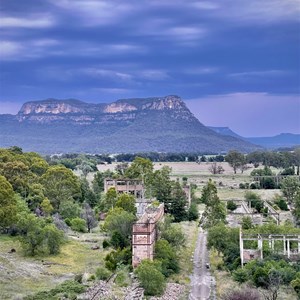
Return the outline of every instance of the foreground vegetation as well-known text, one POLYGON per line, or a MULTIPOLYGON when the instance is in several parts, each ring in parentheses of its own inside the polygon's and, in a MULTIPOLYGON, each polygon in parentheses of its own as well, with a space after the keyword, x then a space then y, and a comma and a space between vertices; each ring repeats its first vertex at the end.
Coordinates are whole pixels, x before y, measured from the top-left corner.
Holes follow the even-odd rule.
POLYGON ((197 222, 199 206, 203 211, 201 223, 208 232, 208 245, 211 254, 212 268, 217 278, 222 274, 237 288, 242 283, 257 287, 268 297, 281 297, 284 290, 292 295, 300 292, 299 262, 293 263, 282 257, 270 252, 264 253, 264 261, 252 261, 244 268, 240 269, 239 246, 239 229, 230 227, 227 221, 228 214, 236 209, 234 201, 225 203, 221 200, 244 199, 251 202, 257 213, 267 214, 262 200, 266 200, 277 210, 286 214, 289 222, 279 227, 271 223, 257 226, 244 217, 240 225, 249 232, 285 233, 289 232, 300 233, 296 227, 300 219, 300 203, 299 180, 292 175, 299 173, 298 151, 292 154, 251 154, 244 156, 232 151, 226 156, 202 157, 193 163, 181 163, 181 169, 172 169, 165 164, 153 164, 148 158, 136 157, 130 165, 125 162, 111 164, 110 156, 73 155, 62 157, 49 157, 45 159, 35 153, 24 153, 17 146, 9 149, 0 149, 0 229, 2 233, 0 247, 0 267, 6 271, 0 282, 0 297, 9 299, 17 289, 21 296, 28 295, 28 299, 56 298, 62 296, 72 299, 99 280, 107 280, 113 276, 117 294, 124 294, 123 288, 132 285, 131 248, 131 227, 137 219, 134 197, 126 194, 118 195, 113 188, 104 193, 104 179, 108 177, 141 179, 146 184, 146 197, 157 198, 152 207, 164 202, 167 215, 164 223, 160 224, 160 240, 155 244, 155 261, 143 261, 135 271, 135 275, 145 290, 146 295, 162 294, 167 282, 177 282, 188 287, 192 266, 191 259, 197 236, 197 222), (182 187, 188 184, 192 187, 192 205, 188 208, 182 187), (277 184, 275 175, 287 176, 277 184), (100 212, 106 214, 105 222, 99 219, 100 212), (104 170, 97 171, 100 162, 104 170), (24 272, 27 268, 33 272, 24 272))

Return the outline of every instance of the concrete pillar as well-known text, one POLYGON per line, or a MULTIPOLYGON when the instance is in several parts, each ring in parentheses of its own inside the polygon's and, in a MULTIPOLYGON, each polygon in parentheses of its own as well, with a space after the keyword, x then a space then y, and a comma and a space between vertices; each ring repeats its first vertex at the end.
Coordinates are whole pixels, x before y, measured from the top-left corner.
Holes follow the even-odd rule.
POLYGON ((283 250, 283 254, 286 255, 286 240, 284 235, 283 239, 283 243, 284 249, 283 250))
POLYGON ((274 250, 274 240, 272 238, 272 245, 271 246, 273 252, 274 250))
POLYGON ((290 241, 288 238, 287 243, 287 255, 289 259, 290 257, 290 241))
POLYGON ((263 259, 263 241, 261 237, 259 235, 258 244, 258 248, 260 251, 261 259, 263 259))
POLYGON ((269 243, 269 249, 272 249, 272 242, 271 235, 269 235, 268 239, 269 237, 268 245, 269 243))
POLYGON ((300 236, 298 236, 298 254, 300 254, 300 236))
POLYGON ((240 252, 241 266, 243 269, 244 264, 243 249, 243 244, 242 231, 240 227, 239 237, 240 239, 240 252))

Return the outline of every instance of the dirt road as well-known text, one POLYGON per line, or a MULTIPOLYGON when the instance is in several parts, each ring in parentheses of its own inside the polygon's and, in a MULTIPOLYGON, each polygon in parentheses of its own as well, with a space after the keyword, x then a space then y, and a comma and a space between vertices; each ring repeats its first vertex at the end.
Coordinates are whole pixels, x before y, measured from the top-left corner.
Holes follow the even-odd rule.
POLYGON ((193 260, 194 268, 193 273, 191 276, 191 289, 188 300, 198 300, 215 299, 213 287, 214 285, 214 278, 211 276, 210 271, 207 267, 209 260, 208 253, 206 245, 206 233, 200 228, 197 242, 194 254, 193 260))

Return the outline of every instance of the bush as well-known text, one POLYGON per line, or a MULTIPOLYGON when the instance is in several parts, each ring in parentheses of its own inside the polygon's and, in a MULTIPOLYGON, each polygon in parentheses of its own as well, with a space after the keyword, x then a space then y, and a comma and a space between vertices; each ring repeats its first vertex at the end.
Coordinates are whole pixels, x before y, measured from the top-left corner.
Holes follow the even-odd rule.
POLYGON ((104 267, 100 267, 96 269, 96 274, 95 274, 97 279, 102 280, 106 280, 110 277, 112 273, 107 269, 104 267))
POLYGON ((72 230, 79 232, 87 232, 87 226, 86 221, 80 218, 77 217, 71 220, 71 226, 72 230))
POLYGON ((281 198, 280 198, 278 199, 277 199, 274 201, 277 206, 282 210, 284 211, 288 211, 289 209, 287 204, 285 200, 281 198))
POLYGON ((102 245, 104 250, 105 249, 107 248, 110 247, 110 242, 108 240, 104 239, 102 245))
POLYGON ((131 265, 132 261, 132 256, 131 247, 127 247, 129 248, 119 249, 116 251, 112 251, 108 254, 106 255, 105 260, 105 267, 110 270, 113 271, 115 271, 118 265, 124 264, 125 265, 131 265))
POLYGON ((131 282, 129 275, 128 268, 124 267, 122 267, 118 269, 116 277, 114 282, 119 286, 122 287, 130 286, 131 282))
POLYGON ((242 220, 242 229, 251 229, 253 225, 252 224, 252 220, 250 216, 245 216, 247 217, 243 217, 242 220))
POLYGON ((238 206, 234 203, 235 202, 231 200, 227 202, 227 209, 231 210, 229 211, 234 211, 237 207, 238 206))
POLYGON ((168 241, 163 239, 161 239, 156 242, 155 247, 155 257, 161 262, 162 268, 162 273, 167 277, 174 273, 178 273, 179 271, 179 267, 178 258, 175 251, 168 241))
POLYGON ((188 211, 188 220, 191 221, 197 220, 199 218, 199 214, 197 206, 195 203, 192 203, 189 208, 188 211))
POLYGON ((260 300, 261 298, 259 293, 257 290, 249 288, 246 288, 246 289, 231 291, 225 295, 224 300, 260 300))
POLYGON ((161 238, 167 240, 172 246, 176 248, 180 247, 184 245, 186 241, 185 236, 179 224, 170 224, 168 228, 163 230, 161 234, 161 238))
POLYGON ((249 188, 252 189, 259 189, 259 185, 258 184, 253 182, 253 183, 250 184, 249 188))
POLYGON ((233 272, 233 279, 238 282, 241 283, 243 283, 247 281, 248 279, 249 281, 249 276, 248 271, 244 268, 239 268, 233 272))
POLYGON ((24 300, 43 300, 48 299, 50 300, 66 298, 69 299, 76 299, 76 295, 83 293, 86 289, 86 287, 76 281, 72 280, 69 280, 64 282, 56 287, 48 291, 46 291, 38 292, 37 294, 25 297, 24 300))
POLYGON ((162 294, 165 288, 166 283, 165 282, 165 278, 163 274, 161 272, 159 264, 157 262, 153 262, 149 260, 143 260, 137 268, 135 272, 139 281, 141 285, 144 289, 145 291, 145 295, 153 296, 162 294))

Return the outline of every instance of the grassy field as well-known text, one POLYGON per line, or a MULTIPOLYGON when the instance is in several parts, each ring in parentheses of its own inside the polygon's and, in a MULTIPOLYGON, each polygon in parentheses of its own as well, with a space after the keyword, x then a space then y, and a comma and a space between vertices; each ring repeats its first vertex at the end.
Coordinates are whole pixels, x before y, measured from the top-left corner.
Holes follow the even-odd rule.
POLYGON ((87 239, 97 239, 100 234, 96 234, 82 235, 77 238, 69 238, 68 242, 64 244, 59 255, 53 256, 37 256, 33 258, 24 256, 21 246, 17 238, 0 235, 0 299, 19 299, 23 296, 38 291, 51 289, 56 285, 68 279, 73 278, 75 274, 84 273, 93 273, 98 266, 103 263, 103 259, 107 252, 102 250, 91 250, 91 244, 83 241, 87 239), (12 248, 16 249, 16 253, 8 253, 12 248))

